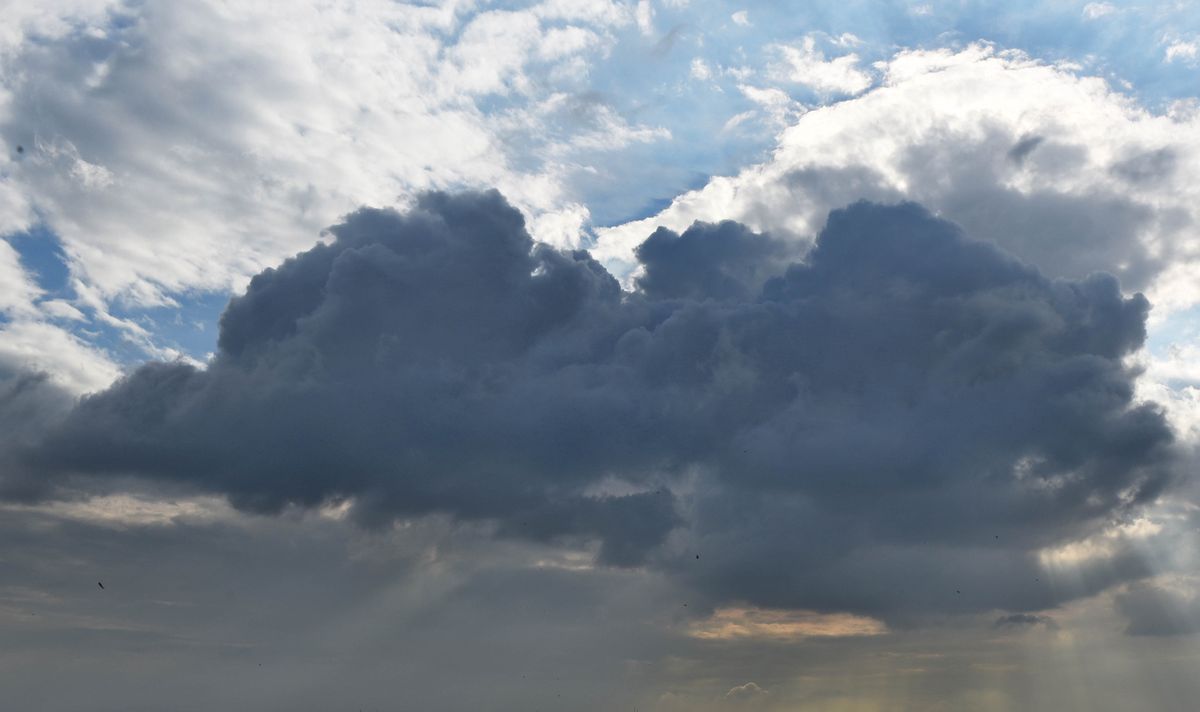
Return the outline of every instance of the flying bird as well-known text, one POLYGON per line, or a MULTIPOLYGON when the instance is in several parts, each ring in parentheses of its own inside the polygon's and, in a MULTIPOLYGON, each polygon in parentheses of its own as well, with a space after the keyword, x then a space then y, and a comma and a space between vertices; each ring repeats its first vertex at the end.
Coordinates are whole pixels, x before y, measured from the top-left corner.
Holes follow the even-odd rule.
POLYGON ((97 582, 100 589, 104 589, 102 582, 97 582))

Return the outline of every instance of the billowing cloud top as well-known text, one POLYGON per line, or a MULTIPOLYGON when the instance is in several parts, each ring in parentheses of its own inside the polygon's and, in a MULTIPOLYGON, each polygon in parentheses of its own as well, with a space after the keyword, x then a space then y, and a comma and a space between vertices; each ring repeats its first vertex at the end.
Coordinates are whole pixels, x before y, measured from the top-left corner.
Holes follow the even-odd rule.
POLYGON ((105 391, 86 398, 41 441, 23 446, 21 475, 7 486, 25 493, 68 475, 137 475, 225 494, 239 507, 261 511, 346 500, 367 524, 436 512, 495 523, 509 537, 598 540, 603 563, 653 566, 685 577, 717 599, 882 612, 939 606, 1036 608, 1095 589, 1099 580, 1055 591, 1011 582, 1016 573, 1032 573, 1034 551, 1084 536, 1128 506, 1155 497, 1167 480, 1170 432, 1156 407, 1133 404, 1132 372, 1122 359, 1142 344, 1148 303, 1140 294, 1126 299, 1111 275, 1055 280, 914 205, 858 203, 832 213, 810 253, 800 260, 783 243, 734 223, 696 224, 681 234, 659 229, 637 249, 640 288, 630 293, 584 251, 563 251, 532 241, 520 213, 493 192, 423 195, 408 213, 362 208, 331 229, 333 239, 256 276, 222 316, 219 353, 205 370, 181 362, 146 364, 105 391), (903 566, 921 573, 924 583, 882 596, 883 581, 901 579, 903 566), (966 598, 952 594, 951 575, 973 582, 966 598), (975 561, 954 572, 947 562, 975 561))

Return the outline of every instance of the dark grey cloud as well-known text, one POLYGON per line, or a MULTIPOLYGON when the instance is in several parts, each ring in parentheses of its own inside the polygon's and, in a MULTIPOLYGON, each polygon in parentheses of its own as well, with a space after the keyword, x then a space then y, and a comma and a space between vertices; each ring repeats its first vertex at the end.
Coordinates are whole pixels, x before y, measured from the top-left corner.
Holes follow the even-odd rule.
POLYGON ((1148 303, 1139 295, 1126 299, 1111 275, 1055 280, 911 204, 858 203, 834 212, 806 260, 789 264, 779 244, 733 223, 697 224, 681 235, 659 230, 641 248, 640 290, 628 294, 587 252, 564 252, 531 242, 518 212, 493 193, 425 194, 410 212, 361 209, 330 230, 334 239, 255 277, 222 316, 219 354, 204 371, 182 363, 150 363, 81 404, 40 442, 23 448, 23 467, 5 477, 11 487, 81 475, 132 476, 224 494, 239 508, 264 512, 352 499, 354 516, 368 524, 436 513, 495 523, 502 534, 542 541, 599 540, 602 563, 660 568, 707 592, 698 605, 727 600, 899 616, 908 610, 1037 610, 1146 573, 1135 564, 1111 563, 1071 588, 1036 582, 1035 550, 1088 534, 1124 510, 1155 498, 1169 481, 1171 435, 1158 408, 1133 403, 1132 373, 1123 358, 1142 344, 1148 303))
MULTIPOLYGON (((62 518, 49 512, 4 507, 0 525, 6 553, 0 564, 0 630, 7 650, 0 680, 9 707, 40 710, 143 710, 284 709, 302 711, 394 709, 401 690, 405 705, 426 710, 673 710, 693 712, 746 709, 725 695, 750 680, 769 693, 754 710, 824 710, 846 699, 893 700, 896 676, 919 668, 906 699, 911 706, 969 708, 981 689, 1016 690, 1010 707, 1069 710, 1075 697, 1061 682, 1076 669, 1054 645, 1030 645, 1015 635, 996 635, 991 614, 867 637, 808 639, 798 644, 756 640, 704 641, 686 635, 693 610, 680 604, 690 592, 651 572, 611 568, 580 570, 535 566, 562 553, 546 546, 488 538, 485 527, 455 525, 441 518, 427 518, 380 531, 292 511, 277 517, 229 515, 215 521, 185 516, 171 524, 141 525, 62 518), (1007 666, 1008 676, 971 677, 980 665, 1007 666)), ((1126 637, 1101 625, 1072 630, 1100 666, 1118 672, 1094 683, 1095 709, 1188 709, 1197 684, 1175 641, 1126 637), (1170 691, 1153 687, 1164 674, 1181 683, 1170 691)))
POLYGON ((1052 630, 1057 629, 1059 626, 1055 620, 1049 616, 1024 613, 1015 613, 1002 616, 996 619, 993 625, 997 628, 1002 629, 1020 629, 1036 627, 1040 625, 1052 630))
POLYGON ((749 601, 767 607, 846 611, 881 617, 894 627, 925 626, 928 613, 967 613, 1000 609, 1018 612, 1036 612, 1051 609, 1066 601, 1088 597, 1123 582, 1145 578, 1155 573, 1143 552, 1131 546, 1071 567, 1069 575, 1056 575, 1042 566, 1037 551, 1076 538, 1091 528, 1085 521, 1029 503, 1029 512, 1012 503, 1003 506, 1009 512, 988 511, 989 500, 1011 497, 980 482, 963 482, 937 493, 925 483, 915 492, 864 493, 853 506, 770 491, 754 493, 714 487, 694 508, 691 546, 703 555, 699 561, 673 557, 657 563, 704 594, 703 605, 713 606, 729 600, 749 601))
POLYGON ((1014 162, 1020 164, 1041 144, 1045 141, 1045 137, 1038 135, 1031 135, 1022 138, 1009 150, 1008 157, 1014 162))
POLYGON ((74 404, 74 398, 64 389, 54 383, 48 375, 0 366, 0 428, 4 433, 4 443, 11 446, 36 442, 44 433, 47 427, 59 420, 74 404))
POLYGON ((652 299, 688 299, 700 301, 707 299, 734 299, 745 301, 754 299, 768 278, 776 276, 784 271, 786 259, 794 249, 786 243, 755 234, 742 224, 730 220, 714 225, 697 222, 681 235, 660 227, 635 250, 636 257, 645 270, 637 281, 639 292, 652 299))
POLYGON ((1114 164, 1112 168, 1113 174, 1131 183, 1155 182, 1170 178, 1176 169, 1178 160, 1177 152, 1171 148, 1163 148, 1134 155, 1114 164))

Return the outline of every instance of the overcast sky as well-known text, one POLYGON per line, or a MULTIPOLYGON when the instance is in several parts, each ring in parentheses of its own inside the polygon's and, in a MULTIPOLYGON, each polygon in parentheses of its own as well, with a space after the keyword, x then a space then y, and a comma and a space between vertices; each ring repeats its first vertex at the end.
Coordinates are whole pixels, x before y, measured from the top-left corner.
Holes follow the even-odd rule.
POLYGON ((1200 421, 1200 7, 1194 2, 742 2, 651 0, 226 2, 222 0, 1 0, 0 59, 0 697, 27 710, 584 710, 1191 710, 1200 691, 1200 488, 1195 480, 1200 421))

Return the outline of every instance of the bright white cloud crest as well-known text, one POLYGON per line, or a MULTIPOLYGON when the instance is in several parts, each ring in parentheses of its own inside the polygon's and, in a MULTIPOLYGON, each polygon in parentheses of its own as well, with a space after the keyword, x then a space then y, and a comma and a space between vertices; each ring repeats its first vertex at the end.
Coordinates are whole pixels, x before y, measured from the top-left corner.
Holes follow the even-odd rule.
POLYGON ((659 224, 679 231, 695 220, 737 219, 761 230, 809 241, 830 209, 858 198, 917 200, 967 228, 969 233, 991 239, 1052 274, 1076 276, 1108 268, 1134 289, 1145 289, 1161 315, 1200 302, 1195 277, 1200 266, 1200 209, 1200 119, 1195 115, 1161 116, 1148 113, 1098 79, 1078 76, 1069 68, 1042 64, 1020 54, 975 45, 962 51, 906 51, 881 66, 884 85, 858 98, 807 112, 781 134, 777 148, 767 161, 680 196, 658 215, 600 231, 594 254, 604 261, 629 262, 632 249, 659 224), (1038 225, 1019 223, 1021 215, 1033 212, 1045 219, 1038 225))

